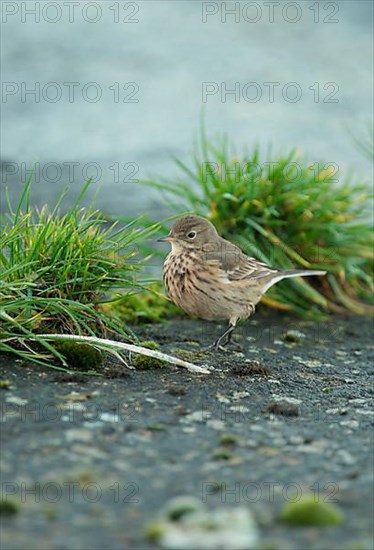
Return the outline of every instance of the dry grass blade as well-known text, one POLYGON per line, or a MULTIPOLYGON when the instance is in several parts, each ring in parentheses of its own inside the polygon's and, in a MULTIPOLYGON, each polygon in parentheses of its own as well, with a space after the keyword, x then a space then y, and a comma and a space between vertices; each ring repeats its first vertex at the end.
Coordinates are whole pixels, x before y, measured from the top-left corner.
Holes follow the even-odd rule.
POLYGON ((110 352, 116 349, 124 350, 135 353, 144 355, 186 368, 191 372, 203 374, 210 374, 210 371, 206 368, 198 366, 178 358, 150 349, 140 346, 126 343, 114 341, 113 340, 88 336, 65 335, 59 334, 43 334, 43 340, 62 341, 86 342, 110 352))

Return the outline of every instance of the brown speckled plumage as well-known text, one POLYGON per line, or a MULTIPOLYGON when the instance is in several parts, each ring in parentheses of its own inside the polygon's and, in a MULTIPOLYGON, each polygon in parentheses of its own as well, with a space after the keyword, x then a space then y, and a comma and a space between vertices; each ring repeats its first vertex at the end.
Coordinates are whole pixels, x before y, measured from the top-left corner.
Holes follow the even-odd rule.
POLYGON ((175 222, 168 236, 161 239, 171 242, 172 249, 164 264, 164 283, 173 302, 183 309, 186 313, 208 320, 229 320, 229 328, 213 345, 217 348, 222 344, 222 340, 227 336, 227 343, 239 319, 245 319, 254 313, 255 306, 269 287, 282 279, 290 277, 312 275, 325 275, 322 271, 291 270, 287 271, 271 267, 253 258, 248 257, 235 245, 220 237, 215 228, 208 220, 195 216, 185 216, 175 222))

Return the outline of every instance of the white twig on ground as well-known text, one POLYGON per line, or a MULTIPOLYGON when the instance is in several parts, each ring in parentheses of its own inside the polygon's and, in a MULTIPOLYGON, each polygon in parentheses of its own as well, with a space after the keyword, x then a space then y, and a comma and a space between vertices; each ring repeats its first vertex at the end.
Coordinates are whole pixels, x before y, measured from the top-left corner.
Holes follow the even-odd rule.
MULTIPOLYGON (((152 357, 156 359, 162 360, 175 365, 183 367, 192 372, 204 374, 210 374, 210 371, 204 367, 197 366, 182 359, 168 355, 164 353, 137 345, 114 341, 112 340, 89 336, 52 334, 42 334, 43 339, 54 340, 71 340, 77 342, 90 342, 94 345, 96 345, 110 352, 114 348, 120 349, 152 357)), ((28 336, 28 340, 32 338, 28 336)))

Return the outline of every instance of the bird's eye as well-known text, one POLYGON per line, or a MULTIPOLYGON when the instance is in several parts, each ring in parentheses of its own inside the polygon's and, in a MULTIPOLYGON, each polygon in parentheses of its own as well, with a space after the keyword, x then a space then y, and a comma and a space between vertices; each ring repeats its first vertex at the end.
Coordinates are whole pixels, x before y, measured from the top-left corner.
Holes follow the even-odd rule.
POLYGON ((194 231, 192 231, 188 233, 187 237, 190 239, 194 239, 196 236, 196 232, 194 231))

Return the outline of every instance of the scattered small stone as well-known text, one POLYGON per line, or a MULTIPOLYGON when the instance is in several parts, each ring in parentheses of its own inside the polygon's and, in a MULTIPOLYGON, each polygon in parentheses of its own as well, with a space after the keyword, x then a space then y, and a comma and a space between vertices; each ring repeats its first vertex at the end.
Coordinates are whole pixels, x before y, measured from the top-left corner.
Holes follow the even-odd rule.
POLYGON ((301 401, 293 398, 283 397, 274 398, 268 407, 267 412, 278 415, 282 416, 291 417, 295 417, 300 415, 300 407, 301 401))
POLYGON ((305 360, 305 358, 302 362, 304 365, 310 368, 317 368, 322 366, 322 362, 318 360, 305 360))
POLYGON ((272 348, 265 347, 264 349, 263 347, 264 351, 266 351, 274 355, 279 353, 279 350, 272 348))
POLYGON ((256 547, 258 540, 258 532, 256 523, 248 507, 243 507, 227 508, 223 507, 213 510, 209 510, 205 507, 201 508, 201 502, 199 502, 199 509, 185 511, 178 519, 161 521, 148 527, 148 538, 152 537, 152 541, 156 540, 161 547, 167 550, 219 550, 225 548, 232 550, 251 550, 256 547))
POLYGON ((229 407, 229 410, 235 413, 240 413, 238 414, 246 413, 250 412, 250 409, 247 407, 243 405, 237 404, 239 405, 233 405, 229 407))
POLYGON ((344 415, 348 414, 348 409, 344 408, 332 408, 325 410, 326 414, 337 415, 344 415))
POLYGON ((289 444, 294 445, 301 445, 304 443, 304 439, 302 436, 296 435, 291 435, 289 438, 289 444))
POLYGON ((144 400, 144 401, 152 404, 157 403, 157 400, 154 398, 149 397, 145 397, 144 400))
POLYGON ((178 416, 185 416, 188 414, 188 410, 185 406, 181 405, 178 405, 178 406, 174 408, 174 413, 178 416))
POLYGON ((203 423, 207 421, 207 419, 211 417, 211 412, 206 410, 201 409, 190 413, 184 416, 185 417, 181 419, 181 421, 186 423, 195 422, 203 423))
POLYGON ((301 342, 302 340, 306 338, 306 334, 301 331, 297 330, 288 330, 282 337, 284 341, 295 343, 301 342))
POLYGON ((250 393, 246 391, 235 391, 232 397, 233 402, 234 401, 236 401, 246 397, 249 397, 250 395, 250 393))
POLYGON ((78 429, 70 429, 65 431, 65 437, 68 442, 77 441, 83 441, 87 442, 92 440, 93 436, 93 434, 92 430, 86 429, 82 429, 76 428, 78 429))
POLYGON ((286 442, 285 438, 281 437, 276 437, 272 439, 272 445, 277 448, 282 447, 286 444, 286 442))
POLYGON ((297 451, 299 452, 313 454, 319 454, 326 453, 326 449, 330 449, 330 444, 329 440, 322 439, 318 440, 312 440, 308 438, 304 438, 304 444, 297 446, 297 451))
POLYGON ((183 427, 181 431, 184 433, 189 433, 187 434, 194 433, 196 432, 196 427, 192 426, 185 426, 187 427, 183 427))
POLYGON ((64 415, 61 418, 62 421, 71 421, 74 414, 74 412, 82 412, 86 411, 87 407, 81 402, 69 402, 58 405, 58 408, 65 410, 70 414, 64 415))
POLYGON ((60 397, 65 400, 70 402, 85 401, 89 399, 91 399, 91 395, 86 393, 72 392, 71 393, 60 397))
POLYGON ((255 431, 262 432, 266 431, 266 428, 262 426, 257 424, 254 424, 250 426, 250 430, 255 431))
POLYGON ((120 419, 118 414, 113 412, 102 412, 99 417, 100 420, 104 422, 119 422, 119 418, 120 419))
POLYGON ((306 495, 296 502, 289 502, 284 505, 281 514, 281 518, 283 522, 294 525, 311 526, 316 526, 321 527, 325 526, 338 525, 342 523, 344 519, 344 517, 340 509, 337 505, 320 500, 316 500, 314 495, 306 495))
POLYGON ((347 450, 343 449, 339 449, 336 454, 337 454, 338 460, 344 464, 348 465, 352 465, 356 463, 357 462, 356 460, 347 450))
POLYGON ((101 460, 108 459, 108 453, 104 452, 97 448, 79 444, 76 444, 71 447, 71 452, 77 454, 77 460, 81 461, 84 456, 84 461, 90 462, 93 460, 97 459, 101 460))
POLYGON ((218 431, 222 431, 225 427, 225 423, 223 420, 217 419, 208 419, 207 422, 207 427, 214 429, 218 431))
POLYGON ((245 446, 246 446, 253 449, 257 448, 259 446, 259 442, 256 440, 252 439, 248 439, 247 441, 246 439, 245 446))
POLYGON ((7 397, 6 398, 6 402, 9 403, 22 407, 21 406, 27 405, 28 401, 27 399, 23 399, 17 396, 9 396, 7 397))
POLYGON ((230 399, 227 396, 220 393, 217 393, 216 396, 217 401, 219 401, 221 403, 230 403, 230 399))
POLYGON ((280 453, 279 449, 277 449, 274 447, 267 446, 263 446, 259 448, 257 452, 262 455, 267 456, 275 456, 279 454, 280 453))
POLYGON ((360 408, 355 410, 356 413, 362 415, 370 416, 374 415, 374 411, 369 409, 364 409, 360 408))
POLYGON ((340 424, 341 426, 353 429, 355 429, 359 427, 359 422, 356 420, 344 420, 346 421, 341 421, 340 424))

